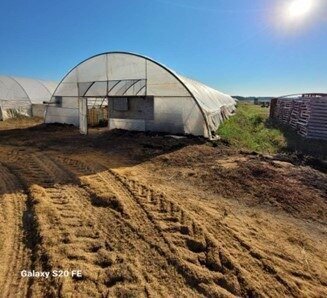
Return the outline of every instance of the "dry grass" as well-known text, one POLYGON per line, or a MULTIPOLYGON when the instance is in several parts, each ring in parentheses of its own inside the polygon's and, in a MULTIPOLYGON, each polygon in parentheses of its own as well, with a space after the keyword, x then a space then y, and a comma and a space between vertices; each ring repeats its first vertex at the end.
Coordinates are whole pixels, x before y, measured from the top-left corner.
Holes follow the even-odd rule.
POLYGON ((17 118, 9 119, 5 121, 0 121, 0 131, 3 130, 11 130, 18 129, 27 128, 38 125, 42 123, 43 123, 44 119, 39 117, 21 117, 17 118))

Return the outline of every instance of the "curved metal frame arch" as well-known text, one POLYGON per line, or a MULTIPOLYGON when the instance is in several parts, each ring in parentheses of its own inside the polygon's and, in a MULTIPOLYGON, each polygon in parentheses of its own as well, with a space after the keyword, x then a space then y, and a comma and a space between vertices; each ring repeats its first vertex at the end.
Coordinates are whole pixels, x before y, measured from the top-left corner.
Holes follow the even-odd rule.
POLYGON ((37 79, 36 81, 45 88, 45 89, 50 95, 50 100, 52 96, 51 90, 50 92, 49 88, 45 85, 47 84, 45 84, 40 80, 37 79))
POLYGON ((15 83, 19 85, 19 86, 23 91, 26 95, 30 103, 31 105, 32 103, 31 99, 29 95, 26 91, 24 87, 14 78, 16 77, 9 76, 7 76, 15 82, 15 83))

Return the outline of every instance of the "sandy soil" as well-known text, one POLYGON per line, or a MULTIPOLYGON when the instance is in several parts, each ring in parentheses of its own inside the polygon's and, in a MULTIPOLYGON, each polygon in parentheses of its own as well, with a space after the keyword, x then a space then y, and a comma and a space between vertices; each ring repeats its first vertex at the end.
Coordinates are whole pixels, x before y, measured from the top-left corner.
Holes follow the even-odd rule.
POLYGON ((327 175, 309 167, 298 166, 266 156, 237 152, 223 145, 214 147, 203 140, 195 138, 177 140, 169 137, 118 131, 111 132, 93 129, 87 138, 70 126, 46 126, 36 119, 0 123, 0 286, 2 297, 234 297, 327 297, 327 175), (23 269, 40 271, 65 270, 82 270, 83 277, 22 278, 20 273, 23 269))

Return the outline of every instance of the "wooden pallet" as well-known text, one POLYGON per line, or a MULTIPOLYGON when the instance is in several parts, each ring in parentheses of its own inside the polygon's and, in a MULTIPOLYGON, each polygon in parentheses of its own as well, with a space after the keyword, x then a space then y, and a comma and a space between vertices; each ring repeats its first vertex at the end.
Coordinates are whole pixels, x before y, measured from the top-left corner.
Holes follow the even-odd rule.
POLYGON ((327 140, 327 97, 301 97, 303 96, 295 98, 279 98, 274 106, 274 110, 271 114, 273 118, 284 124, 288 125, 299 134, 304 137, 327 140))

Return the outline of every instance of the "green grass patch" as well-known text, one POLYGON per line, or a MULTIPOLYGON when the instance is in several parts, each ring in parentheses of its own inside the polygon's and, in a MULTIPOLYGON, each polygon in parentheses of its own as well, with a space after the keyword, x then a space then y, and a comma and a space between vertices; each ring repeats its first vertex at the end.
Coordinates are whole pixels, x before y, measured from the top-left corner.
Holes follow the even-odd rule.
POLYGON ((271 154, 276 153, 286 147, 286 141, 282 131, 276 128, 270 127, 266 124, 269 122, 269 109, 250 104, 240 103, 237 108, 236 115, 230 118, 220 126, 218 133, 220 136, 234 147, 238 149, 244 149, 264 153, 269 153, 271 154))
POLYGON ((269 117, 269 109, 259 106, 247 103, 239 103, 237 109, 236 115, 231 117, 221 125, 218 130, 218 134, 233 147, 237 149, 255 151, 259 153, 269 153, 267 154, 284 153, 311 156, 323 160, 327 160, 327 141, 308 139, 304 138, 299 135, 289 127, 273 121, 269 117))

